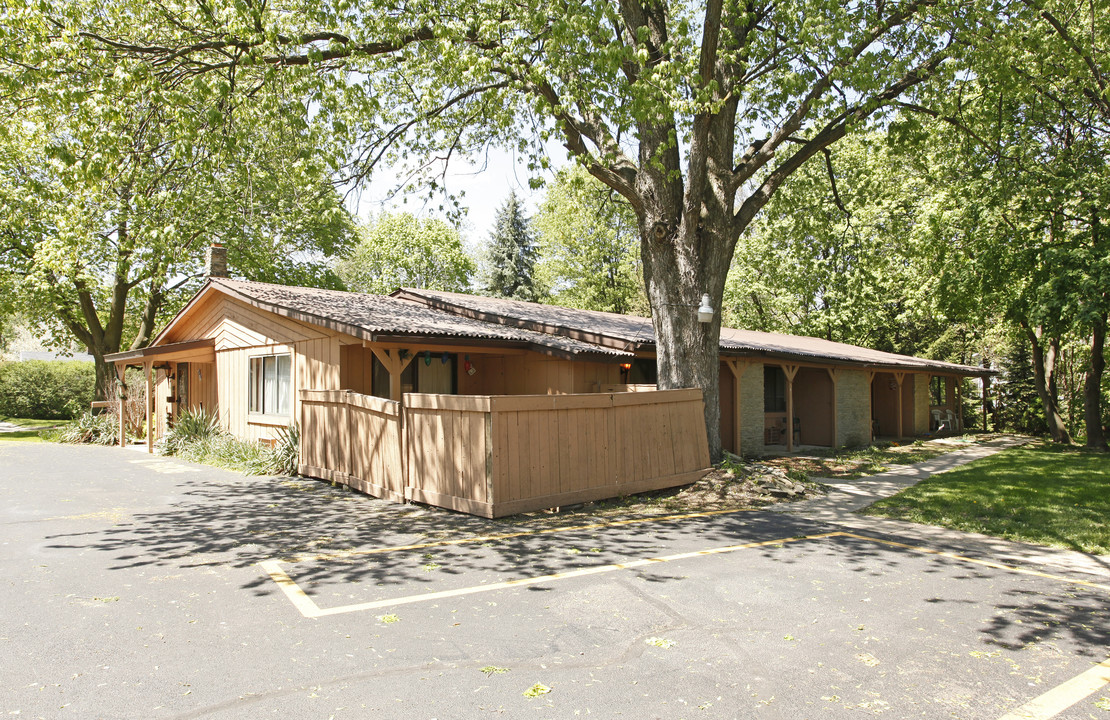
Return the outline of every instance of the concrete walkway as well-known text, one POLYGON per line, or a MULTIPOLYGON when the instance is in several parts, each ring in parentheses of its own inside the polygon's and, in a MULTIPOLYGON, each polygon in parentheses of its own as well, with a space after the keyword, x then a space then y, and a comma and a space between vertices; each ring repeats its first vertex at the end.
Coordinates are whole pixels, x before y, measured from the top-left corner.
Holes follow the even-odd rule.
POLYGON ((968 463, 1029 442, 1028 438, 1005 436, 912 465, 902 466, 887 472, 855 479, 813 478, 833 488, 825 497, 774 506, 770 510, 858 531, 895 535, 932 546, 943 544, 947 551, 981 557, 1008 564, 1033 564, 1063 571, 1086 573, 1110 579, 1110 555, 1098 556, 1080 552, 1009 541, 984 535, 899 520, 862 516, 857 511, 914 485, 935 474, 943 473, 968 463))

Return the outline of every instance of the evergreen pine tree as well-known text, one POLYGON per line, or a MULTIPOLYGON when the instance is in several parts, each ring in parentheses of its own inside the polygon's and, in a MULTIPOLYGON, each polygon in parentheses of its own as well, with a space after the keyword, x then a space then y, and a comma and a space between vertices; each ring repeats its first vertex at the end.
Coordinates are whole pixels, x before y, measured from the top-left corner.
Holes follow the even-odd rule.
POLYGON ((1028 343, 1023 337, 1013 337, 1000 360, 1002 372, 996 386, 996 401, 998 405, 998 420, 1002 427, 1026 433, 1041 434, 1047 432, 1042 406, 1035 388, 1031 355, 1028 343))
POLYGON ((494 229, 490 236, 490 244, 487 255, 488 279, 485 290, 490 296, 536 302, 542 298, 535 276, 535 265, 538 252, 537 245, 529 227, 530 221, 525 215, 515 192, 510 192, 509 197, 497 213, 494 229))

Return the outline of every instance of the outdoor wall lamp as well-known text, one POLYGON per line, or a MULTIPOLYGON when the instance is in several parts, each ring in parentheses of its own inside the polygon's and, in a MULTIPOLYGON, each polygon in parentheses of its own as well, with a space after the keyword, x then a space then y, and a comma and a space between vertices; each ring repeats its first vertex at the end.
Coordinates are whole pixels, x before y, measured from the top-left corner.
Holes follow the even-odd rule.
POLYGON ((702 295, 701 305, 698 309, 698 321, 701 323, 709 323, 713 320, 714 310, 711 304, 710 295, 706 293, 702 295))

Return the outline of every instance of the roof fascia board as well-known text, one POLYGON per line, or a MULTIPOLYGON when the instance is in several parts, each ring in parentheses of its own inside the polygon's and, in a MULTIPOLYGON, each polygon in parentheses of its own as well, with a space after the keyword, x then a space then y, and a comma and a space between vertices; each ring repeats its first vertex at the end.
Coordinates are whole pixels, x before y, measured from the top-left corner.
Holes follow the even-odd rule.
POLYGON ((148 346, 143 348, 104 355, 104 361, 112 363, 153 358, 165 355, 202 350, 215 347, 215 338, 205 338, 203 339, 195 340, 158 346, 148 346))
POLYGON ((848 359, 833 359, 806 353, 794 353, 775 351, 743 350, 721 351, 721 357, 744 358, 791 361, 818 367, 829 366, 879 370, 884 371, 927 372, 938 375, 955 375, 965 377, 979 377, 997 375, 997 370, 972 368, 968 366, 939 366, 930 364, 928 360, 923 360, 918 363, 880 363, 869 361, 855 361, 848 359))
POLYGON ((422 343, 458 346, 462 349, 476 343, 511 349, 524 349, 555 358, 569 360, 579 360, 601 358, 615 362, 621 360, 623 356, 585 351, 577 353, 530 341, 489 340, 481 338, 442 336, 432 335, 374 333, 370 341, 374 342, 395 344, 412 343, 422 343))

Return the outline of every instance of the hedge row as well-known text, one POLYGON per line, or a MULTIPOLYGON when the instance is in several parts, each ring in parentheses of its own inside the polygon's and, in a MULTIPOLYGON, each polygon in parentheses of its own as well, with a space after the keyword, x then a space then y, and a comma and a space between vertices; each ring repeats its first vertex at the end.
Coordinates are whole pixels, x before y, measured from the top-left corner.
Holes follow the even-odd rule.
POLYGON ((93 363, 77 361, 31 361, 0 363, 0 416, 9 417, 45 419, 66 419, 76 417, 88 410, 95 393, 95 368, 93 363))

